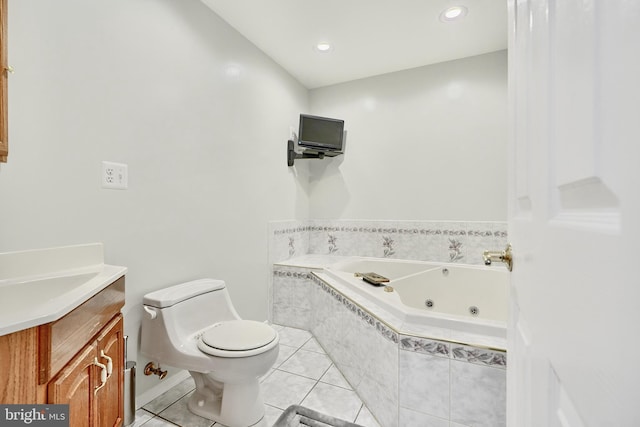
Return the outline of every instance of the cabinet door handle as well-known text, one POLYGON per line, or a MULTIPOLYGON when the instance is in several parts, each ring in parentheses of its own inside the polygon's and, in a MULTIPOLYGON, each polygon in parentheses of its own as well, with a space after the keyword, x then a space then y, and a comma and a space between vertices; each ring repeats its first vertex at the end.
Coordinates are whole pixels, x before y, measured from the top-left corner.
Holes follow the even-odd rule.
POLYGON ((95 365, 101 368, 100 377, 101 383, 100 385, 95 387, 94 391, 94 395, 96 394, 98 390, 102 388, 106 383, 108 377, 107 374, 107 367, 103 364, 99 363, 99 362, 96 356, 94 359, 94 365, 95 365))
POLYGON ((111 375, 113 370, 113 365, 112 358, 108 356, 104 353, 104 350, 101 350, 100 355, 101 358, 103 358, 107 359, 106 367, 107 377, 108 379, 111 375))

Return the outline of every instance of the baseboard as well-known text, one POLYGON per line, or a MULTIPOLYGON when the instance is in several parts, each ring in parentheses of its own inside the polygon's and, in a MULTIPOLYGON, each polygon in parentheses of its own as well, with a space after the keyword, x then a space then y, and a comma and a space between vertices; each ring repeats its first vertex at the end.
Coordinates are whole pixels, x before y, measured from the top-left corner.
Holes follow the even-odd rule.
POLYGON ((136 395, 136 410, 142 407, 155 399, 164 393, 189 377, 190 376, 189 371, 183 370, 158 383, 157 385, 139 395, 136 395))

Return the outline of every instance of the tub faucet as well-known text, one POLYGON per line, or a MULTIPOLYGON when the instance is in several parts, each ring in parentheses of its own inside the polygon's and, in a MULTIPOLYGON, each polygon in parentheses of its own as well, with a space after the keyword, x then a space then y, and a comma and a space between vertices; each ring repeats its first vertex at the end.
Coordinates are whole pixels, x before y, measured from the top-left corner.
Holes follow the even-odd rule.
POLYGON ((498 261, 502 262, 506 264, 509 271, 512 271, 513 266, 512 249, 510 244, 507 244, 505 250, 501 251, 494 251, 484 250, 483 255, 484 265, 491 265, 493 261, 498 261))

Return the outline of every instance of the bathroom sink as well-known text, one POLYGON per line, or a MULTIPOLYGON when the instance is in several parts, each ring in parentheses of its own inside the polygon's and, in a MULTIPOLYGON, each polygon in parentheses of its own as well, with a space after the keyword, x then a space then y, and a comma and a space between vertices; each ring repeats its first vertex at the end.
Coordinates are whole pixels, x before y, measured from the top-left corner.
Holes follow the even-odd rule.
POLYGON ((0 289, 2 296, 2 301, 0 301, 0 312, 7 313, 32 304, 37 301, 43 302, 49 302, 56 298, 64 298, 67 293, 81 286, 99 274, 97 273, 89 273, 72 276, 49 278, 23 282, 5 286, 0 289))
POLYGON ((48 323, 59 319, 89 299, 110 284, 125 274, 127 268, 102 264, 102 244, 95 244, 34 251, 0 254, 0 270, 3 274, 0 278, 0 336, 48 323))

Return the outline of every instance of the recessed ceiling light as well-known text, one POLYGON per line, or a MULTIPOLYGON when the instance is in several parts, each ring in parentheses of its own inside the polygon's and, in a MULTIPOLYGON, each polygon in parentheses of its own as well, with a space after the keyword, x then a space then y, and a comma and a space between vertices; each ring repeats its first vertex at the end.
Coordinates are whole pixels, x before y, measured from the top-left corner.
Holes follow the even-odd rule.
POLYGON ((440 15, 440 20, 443 22, 449 22, 461 19, 466 15, 468 11, 466 7, 462 6, 453 6, 444 10, 440 15))
POLYGON ((330 43, 326 42, 321 42, 317 44, 316 43, 315 49, 320 52, 328 52, 332 50, 332 46, 330 43))

